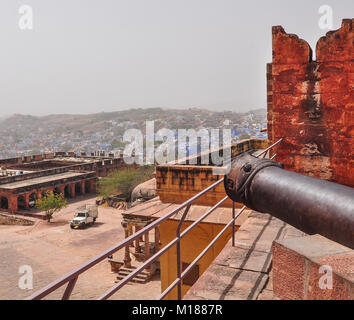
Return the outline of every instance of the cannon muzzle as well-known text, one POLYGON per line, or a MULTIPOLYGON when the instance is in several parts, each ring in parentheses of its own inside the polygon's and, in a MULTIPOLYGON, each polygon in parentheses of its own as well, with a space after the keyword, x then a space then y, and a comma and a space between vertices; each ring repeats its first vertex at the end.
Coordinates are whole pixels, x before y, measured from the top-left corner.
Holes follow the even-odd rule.
POLYGON ((239 155, 232 161, 229 173, 225 175, 224 183, 226 194, 233 200, 244 204, 251 209, 264 213, 268 213, 297 228, 308 234, 319 234, 348 247, 354 249, 354 189, 350 187, 289 171, 283 169, 283 165, 270 159, 262 159, 254 157, 248 152, 239 155))

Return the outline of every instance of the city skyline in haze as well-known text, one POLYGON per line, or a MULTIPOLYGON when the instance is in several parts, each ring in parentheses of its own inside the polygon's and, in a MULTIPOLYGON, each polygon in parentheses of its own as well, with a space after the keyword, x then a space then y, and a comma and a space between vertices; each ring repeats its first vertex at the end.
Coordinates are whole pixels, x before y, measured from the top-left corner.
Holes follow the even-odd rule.
POLYGON ((286 32, 296 34, 310 44, 315 58, 316 41, 328 31, 319 27, 319 7, 329 5, 333 11, 333 29, 338 29, 343 18, 352 18, 354 11, 354 4, 352 0, 330 1, 287 1, 273 0, 265 2, 252 0, 246 1, 220 0, 132 0, 52 1, 34 0, 3 0, 0 5, 0 35, 2 42, 0 53, 0 96, 1 100, 0 117, 16 113, 35 115, 60 114, 85 114, 126 110, 132 108, 167 108, 176 109, 196 107, 216 111, 230 110, 236 112, 245 112, 253 109, 266 108, 266 63, 271 62, 272 48, 271 26, 282 25, 286 32), (33 30, 23 30, 19 29, 19 7, 27 5, 33 9, 33 30))

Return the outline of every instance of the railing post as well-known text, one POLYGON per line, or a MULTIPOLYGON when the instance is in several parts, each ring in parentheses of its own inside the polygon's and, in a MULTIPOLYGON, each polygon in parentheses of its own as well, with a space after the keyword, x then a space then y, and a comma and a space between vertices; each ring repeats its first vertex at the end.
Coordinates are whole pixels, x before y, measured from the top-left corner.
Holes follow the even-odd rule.
MULTIPOLYGON (((141 252, 140 245, 140 238, 137 238, 135 241, 135 253, 139 253, 141 252)), ((135 233, 139 231, 142 228, 139 226, 135 226, 135 233)))
POLYGON ((177 263, 177 277, 180 281, 178 282, 177 289, 177 299, 180 300, 181 300, 181 266, 180 249, 180 239, 178 236, 178 240, 176 244, 177 263))
POLYGON ((182 299, 181 286, 182 288, 181 269, 181 250, 180 239, 181 241, 180 232, 181 228, 187 214, 191 206, 191 204, 186 207, 186 208, 181 218, 176 230, 176 236, 178 240, 177 241, 176 245, 177 265, 177 277, 179 281, 177 285, 177 299, 180 300, 182 299))
POLYGON ((232 206, 232 217, 233 221, 232 226, 232 245, 234 248, 235 244, 235 201, 233 201, 232 206))
POLYGON ((62 297, 62 300, 68 300, 74 288, 77 281, 78 277, 74 277, 76 278, 71 279, 68 284, 64 293, 62 297))
MULTIPOLYGON (((149 231, 147 231, 144 236, 144 240, 145 250, 144 262, 148 260, 150 257, 150 246, 149 235, 149 231)), ((145 269, 148 271, 152 270, 151 269, 151 267, 149 266, 145 269)))
POLYGON ((277 155, 280 143, 276 145, 276 148, 274 154, 274 159, 276 160, 277 159, 277 155))
POLYGON ((154 251, 155 253, 159 251, 160 249, 160 237, 159 228, 157 227, 155 227, 154 240, 154 245, 155 249, 154 251))
MULTIPOLYGON (((131 266, 130 249, 130 245, 129 243, 125 245, 125 249, 124 262, 124 267, 130 268, 131 266)), ((125 238, 128 238, 129 236, 129 232, 128 227, 126 227, 124 228, 125 234, 125 238)))

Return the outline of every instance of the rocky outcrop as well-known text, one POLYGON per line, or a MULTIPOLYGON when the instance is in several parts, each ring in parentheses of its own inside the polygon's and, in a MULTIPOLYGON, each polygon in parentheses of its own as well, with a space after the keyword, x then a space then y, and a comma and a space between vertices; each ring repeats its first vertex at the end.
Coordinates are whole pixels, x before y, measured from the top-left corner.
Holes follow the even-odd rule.
POLYGON ((156 189, 156 179, 154 178, 149 180, 148 180, 143 183, 140 184, 133 189, 131 197, 132 202, 134 202, 138 200, 141 201, 146 201, 151 199, 157 196, 156 189))

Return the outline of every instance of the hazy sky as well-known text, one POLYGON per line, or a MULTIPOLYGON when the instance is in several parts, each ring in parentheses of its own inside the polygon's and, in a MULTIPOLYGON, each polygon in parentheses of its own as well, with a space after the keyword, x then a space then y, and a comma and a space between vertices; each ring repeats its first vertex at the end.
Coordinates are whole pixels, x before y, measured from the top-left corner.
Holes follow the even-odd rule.
POLYGON ((54 113, 89 113, 119 110, 135 107, 157 107, 174 108, 203 107, 218 110, 245 111, 252 108, 266 107, 266 63, 271 61, 271 25, 282 25, 288 33, 295 33, 309 42, 313 49, 318 38, 327 32, 318 27, 320 5, 328 4, 333 8, 333 29, 339 28, 342 18, 354 18, 354 0, 323 1, 295 0, 242 1, 230 0, 20 0, 0 0, 0 97, 1 105, 0 116, 15 113, 33 114, 38 115, 54 113), (19 7, 25 4, 33 7, 33 30, 20 30, 18 23, 20 18, 19 7))

